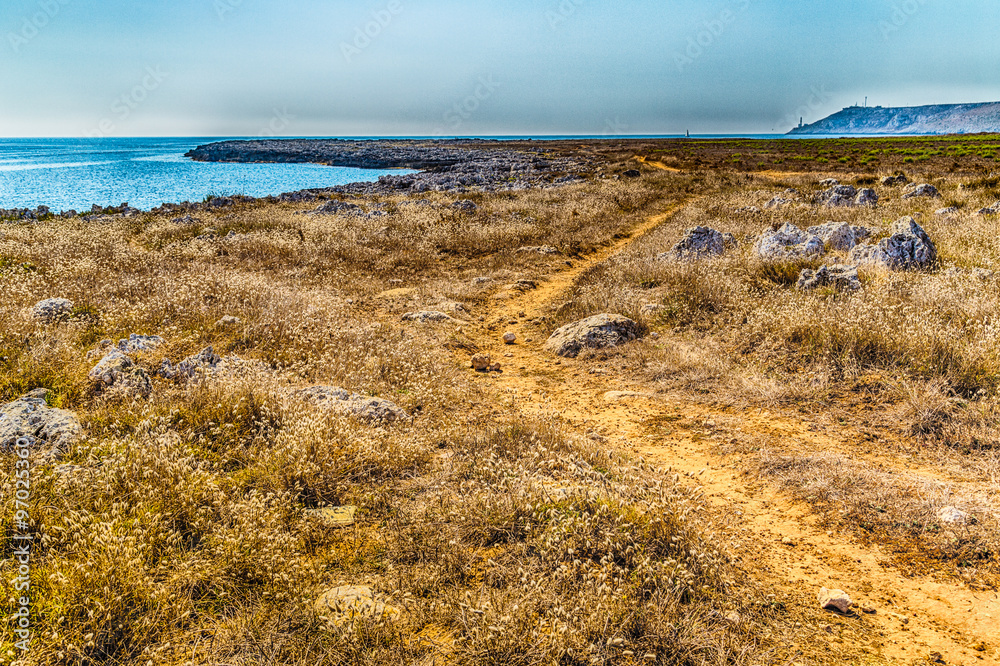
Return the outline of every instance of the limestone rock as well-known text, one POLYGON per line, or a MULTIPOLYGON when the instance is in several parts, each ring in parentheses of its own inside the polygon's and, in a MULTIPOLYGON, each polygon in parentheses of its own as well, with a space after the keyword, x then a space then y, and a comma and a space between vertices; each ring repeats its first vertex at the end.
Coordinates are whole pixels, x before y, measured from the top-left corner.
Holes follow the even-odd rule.
POLYGON ((840 184, 838 179, 832 178, 828 178, 828 179, 821 180, 819 184, 821 187, 828 188, 834 187, 840 184))
POLYGON ((554 332, 544 345, 545 349, 560 356, 575 358, 585 347, 594 349, 612 347, 635 340, 640 337, 642 330, 638 323, 621 315, 613 314, 601 314, 563 326, 554 332))
POLYGON ((144 397, 148 397, 152 390, 152 384, 146 371, 139 367, 122 351, 115 349, 105 356, 101 360, 88 374, 88 378, 95 383, 98 391, 105 392, 112 390, 116 393, 144 397))
POLYGON ((847 292, 859 290, 862 286, 858 277, 857 266, 849 265, 825 265, 814 271, 809 269, 802 270, 796 287, 801 290, 813 290, 825 287, 832 287, 839 292, 847 292))
POLYGON ((871 232, 867 228, 843 223, 832 222, 807 228, 806 233, 820 238, 831 249, 841 251, 847 251, 852 249, 862 240, 870 236, 871 232))
POLYGON ((907 216, 896 221, 890 229, 890 236, 884 239, 877 245, 859 245, 850 252, 851 260, 857 263, 880 266, 893 270, 926 270, 935 266, 937 262, 936 247, 923 229, 912 217, 907 216))
POLYGON ((817 596, 821 607, 825 610, 834 610, 845 614, 850 611, 852 604, 850 597, 843 591, 838 589, 830 590, 823 586, 817 596))
POLYGON ((118 343, 117 347, 122 353, 127 354, 154 350, 159 347, 164 343, 164 339, 159 336, 138 335, 133 333, 127 339, 121 339, 118 343))
POLYGON ((390 600, 374 592, 369 586, 339 586, 326 591, 315 603, 315 609, 320 616, 327 618, 330 623, 337 626, 348 625, 359 619, 395 621, 400 616, 400 611, 389 603, 390 600))
POLYGON ((353 214, 363 212, 363 209, 358 205, 338 200, 331 200, 316 208, 313 212, 321 214, 336 214, 340 213, 353 214))
POLYGON ((0 406, 0 450, 8 450, 15 445, 17 439, 23 437, 32 438, 33 446, 41 445, 45 450, 45 456, 55 458, 82 435, 82 427, 75 413, 61 409, 49 408, 46 402, 47 389, 37 389, 16 400, 0 406))
POLYGON ((408 420, 410 416, 407 412, 391 401, 350 392, 338 387, 326 386, 313 386, 297 392, 297 394, 320 407, 332 409, 349 414, 361 421, 372 424, 385 424, 408 420))
POLYGON ((959 208, 952 206, 936 210, 934 215, 943 216, 947 216, 955 214, 959 212, 959 208))
POLYGON ((909 180, 904 174, 897 174, 896 175, 884 177, 881 181, 882 186, 891 187, 908 184, 909 180))
POLYGON ((38 321, 47 324, 65 320, 69 318, 74 307, 74 302, 63 298, 49 298, 41 301, 35 304, 32 309, 32 316, 38 321))
POLYGON ((938 198, 941 196, 937 188, 929 184, 920 184, 902 197, 904 199, 908 199, 921 197, 938 198))
POLYGON ((766 230, 758 240, 754 247, 755 252, 763 259, 770 261, 795 259, 814 258, 820 256, 824 253, 824 244, 821 238, 812 234, 804 232, 791 223, 787 223, 777 230, 766 230))
POLYGON ((437 311, 419 311, 407 313, 402 316, 402 320, 406 321, 422 323, 462 323, 445 313, 437 311))
POLYGON ((966 524, 969 517, 967 513, 953 506, 947 506, 940 509, 937 513, 938 518, 942 523, 951 524, 966 524))
POLYGON ((489 354, 478 354, 471 357, 471 367, 478 372, 488 372, 492 365, 492 360, 489 354))
POLYGON ((975 215, 982 216, 989 216, 996 215, 1000 214, 1000 201, 998 201, 991 205, 992 206, 985 207, 977 211, 975 215))
POLYGON ((765 206, 766 209, 774 209, 782 207, 790 204, 795 202, 789 199, 784 198, 779 196, 776 196, 766 203, 765 206))
POLYGON ((657 258, 664 259, 670 258, 681 260, 720 256, 724 253, 727 244, 724 235, 718 231, 708 227, 698 226, 687 230, 683 238, 667 253, 662 254, 657 258))
POLYGON ((236 326, 242 323, 242 321, 240 318, 230 315, 225 315, 219 320, 215 324, 215 328, 228 328, 236 326))
POLYGON ((168 379, 185 380, 193 378, 200 374, 210 374, 216 371, 222 359, 215 354, 212 347, 208 346, 197 354, 187 357, 176 365, 172 365, 170 361, 165 358, 161 366, 160 375, 168 379))
POLYGON ((478 207, 476 203, 470 200, 460 200, 453 203, 451 207, 465 213, 472 213, 477 211, 478 207))
POLYGON ((854 206, 858 193, 857 189, 852 186, 846 185, 836 185, 814 195, 814 202, 820 204, 830 207, 841 207, 854 206))
POLYGON ((876 206, 879 199, 875 190, 869 188, 865 188, 858 191, 854 201, 854 206, 876 206))

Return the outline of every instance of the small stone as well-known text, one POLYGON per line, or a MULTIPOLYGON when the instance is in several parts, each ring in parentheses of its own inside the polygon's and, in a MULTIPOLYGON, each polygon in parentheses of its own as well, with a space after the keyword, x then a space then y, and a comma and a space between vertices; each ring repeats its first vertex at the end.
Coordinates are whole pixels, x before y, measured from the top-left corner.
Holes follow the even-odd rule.
POLYGON ((489 370, 491 372, 500 372, 501 370, 501 363, 497 362, 490 365, 489 370))
POLYGON ((488 372, 492 362, 491 357, 487 354, 477 354, 472 357, 471 362, 472 368, 478 372, 488 372))
POLYGON ((870 614, 874 614, 878 611, 873 606, 866 604, 860 607, 863 613, 870 614))
POLYGON ((241 319, 237 317, 229 315, 226 315, 216 322, 215 326, 218 328, 227 328, 231 327, 236 326, 242 323, 241 319))
POLYGON ((32 309, 32 314, 35 319, 43 323, 48 324, 68 319, 72 313, 74 306, 74 302, 63 298, 49 298, 41 301, 35 304, 32 309))
POLYGON ((559 254, 559 250, 557 248, 550 246, 525 246, 517 249, 515 253, 520 253, 544 255, 552 255, 559 254))
POLYGON ((838 265, 821 266, 818 270, 805 269, 801 271, 797 284, 797 289, 808 291, 826 287, 832 288, 837 292, 850 292, 860 290, 862 286, 858 274, 858 266, 850 265, 838 265))
POLYGON ((795 544, 794 540, 789 537, 786 536, 781 539, 782 544, 789 546, 794 546, 795 544))
POLYGON ((379 619, 393 621, 397 619, 400 614, 399 610, 389 604, 387 599, 375 593, 369 586, 339 586, 325 592, 315 603, 316 611, 322 616, 327 618, 330 623, 339 626, 348 625, 359 619, 379 619))
POLYGON ((132 354, 137 352, 152 351, 164 344, 164 339, 159 336, 138 335, 133 333, 126 339, 119 340, 117 347, 120 351, 126 354, 132 354))
POLYGON ((953 524, 966 524, 969 517, 967 513, 953 506, 947 506, 940 509, 937 513, 938 518, 942 523, 953 524))
POLYGON ((756 243, 754 249, 758 256, 767 261, 784 261, 819 257, 825 252, 824 241, 818 236, 801 230, 791 223, 785 223, 779 230, 766 229, 756 243))
POLYGON ((313 509, 308 509, 303 512, 306 516, 317 518, 325 524, 335 527, 347 527, 355 524, 355 515, 357 510, 357 506, 339 506, 335 507, 328 507, 313 509))
POLYGON ((943 216, 947 216, 955 214, 959 212, 958 208, 954 206, 950 206, 936 210, 934 215, 943 216))
POLYGON ((817 596, 821 607, 825 610, 834 610, 845 614, 849 612, 852 605, 850 598, 844 591, 837 589, 832 590, 822 587, 817 596))
POLYGON ((512 332, 508 332, 503 335, 503 342, 508 345, 512 345, 516 342, 517 338, 516 334, 512 332))

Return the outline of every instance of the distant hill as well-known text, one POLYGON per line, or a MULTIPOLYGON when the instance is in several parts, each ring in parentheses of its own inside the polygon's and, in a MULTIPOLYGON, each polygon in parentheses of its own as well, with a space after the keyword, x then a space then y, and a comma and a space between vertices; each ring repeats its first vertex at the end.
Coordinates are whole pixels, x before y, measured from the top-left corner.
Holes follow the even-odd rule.
POLYGON ((924 135, 1000 132, 1000 102, 892 108, 882 107, 848 107, 820 121, 793 129, 789 135, 825 135, 919 134, 924 135))

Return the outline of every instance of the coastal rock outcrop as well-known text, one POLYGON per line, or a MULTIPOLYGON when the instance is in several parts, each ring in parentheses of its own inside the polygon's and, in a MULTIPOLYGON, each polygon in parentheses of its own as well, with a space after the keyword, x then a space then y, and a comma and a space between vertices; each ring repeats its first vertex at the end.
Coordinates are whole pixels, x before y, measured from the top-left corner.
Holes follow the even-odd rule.
POLYGON ((410 415, 404 410, 394 403, 384 399, 357 394, 338 387, 328 386, 313 386, 296 392, 302 398, 320 407, 334 410, 351 415, 361 421, 372 424, 386 424, 410 419, 410 415))
POLYGON ((568 324, 556 330, 545 343, 544 349, 560 356, 574 358, 585 349, 597 349, 617 346, 638 339, 642 333, 642 328, 638 323, 624 316, 615 314, 601 314, 568 324))
POLYGON ((844 251, 852 250, 859 242, 871 236, 871 231, 864 226, 853 226, 847 223, 831 222, 807 228, 806 233, 820 238, 826 246, 833 250, 844 251))
POLYGON ((65 410, 47 407, 46 397, 49 393, 48 389, 40 388, 32 391, 18 399, 0 406, 0 450, 10 450, 19 438, 31 438, 32 446, 42 449, 47 457, 56 458, 70 445, 82 436, 82 427, 75 413, 65 410))
POLYGON ((890 235, 876 245, 865 244, 855 247, 850 254, 851 260, 857 263, 879 266, 892 270, 926 270, 934 267, 937 263, 937 253, 935 245, 920 225, 912 217, 906 216, 894 222, 890 229, 890 235))
MULTIPOLYGON (((687 230, 683 237, 669 252, 659 255, 659 259, 693 260, 724 255, 727 244, 727 239, 725 235, 714 229, 702 226, 698 226, 687 230)), ((735 243, 735 238, 731 238, 730 245, 735 243)))
POLYGON ((834 264, 835 265, 825 265, 816 270, 805 269, 801 273, 797 283, 797 289, 808 291, 829 287, 838 292, 849 292, 859 290, 862 286, 858 276, 858 266, 834 264))
POLYGON ((804 232, 791 223, 786 223, 777 230, 768 229, 763 233, 754 246, 754 250, 759 257, 768 261, 814 258, 822 255, 824 251, 824 244, 822 239, 816 235, 804 232))

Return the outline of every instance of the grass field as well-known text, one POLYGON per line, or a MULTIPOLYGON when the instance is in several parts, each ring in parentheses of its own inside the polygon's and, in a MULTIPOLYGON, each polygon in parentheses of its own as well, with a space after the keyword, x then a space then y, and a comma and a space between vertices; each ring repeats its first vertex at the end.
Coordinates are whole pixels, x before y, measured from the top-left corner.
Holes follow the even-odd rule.
MULTIPOLYGON (((996 501, 1000 364, 996 323, 1000 310, 996 270, 998 217, 972 214, 1000 197, 992 167, 1000 136, 919 139, 542 143, 553 155, 582 153, 600 165, 582 184, 519 192, 372 197, 356 213, 305 214, 318 204, 246 204, 196 215, 192 225, 153 214, 5 224, 0 239, 0 403, 48 387, 48 404, 77 412, 86 432, 56 465, 38 458, 31 469, 32 647, 23 664, 683 664, 932 663, 935 651, 954 664, 997 658, 1000 638, 987 619, 993 607, 976 594, 995 589, 1000 568, 996 501), (751 250, 762 229, 847 221, 882 234, 901 215, 915 215, 937 245, 941 266, 929 272, 860 271, 864 289, 852 295, 795 290, 801 263, 764 263, 751 250), (540 349, 547 336, 560 325, 604 311, 630 316, 647 331, 642 341, 563 360, 540 349), (134 333, 163 336, 164 346, 135 356, 153 382, 149 397, 100 389, 88 376, 101 341, 134 333), (305 400, 299 390, 320 384, 392 401, 409 415, 396 423, 369 423, 305 400), (734 234, 739 244, 720 259, 677 263, 657 258, 697 224, 734 234), (807 202, 825 176, 877 188, 879 207, 829 210, 807 202), (385 612, 349 617, 316 606, 323 592, 347 584, 369 586, 385 612), (156 375, 163 357, 175 362, 210 345, 229 370, 180 382, 156 375), (942 200, 908 200, 876 180, 898 170, 941 189, 942 200), (31 318, 30 306, 52 296, 75 302, 69 320, 44 326, 31 318), (819 585, 850 591, 860 612, 840 616, 817 608, 819 585), (356 506, 356 523, 344 528, 323 521, 316 508, 356 506), (402 314, 441 310, 454 318, 441 324, 402 321, 402 314), (970 613, 947 612, 923 590, 931 583, 970 613), (486 351, 504 372, 474 373, 468 359, 486 351), (956 505, 971 517, 961 526, 943 524, 938 511, 956 505), (773 211, 764 204, 792 187, 799 202, 773 211), (625 389, 641 398, 614 404, 605 392, 625 389), (473 199, 476 211, 454 209, 455 199, 473 199), (518 331, 516 346, 499 342, 506 330, 518 331), (517 251, 551 245, 556 254, 517 251), (638 164, 639 155, 673 170, 638 164)), ((0 484, 4 599, 14 608, 13 475, 0 484)), ((3 633, 0 655, 18 657, 11 634, 3 633)), ((4 468, 14 470, 15 453, 0 453, 4 468)))

